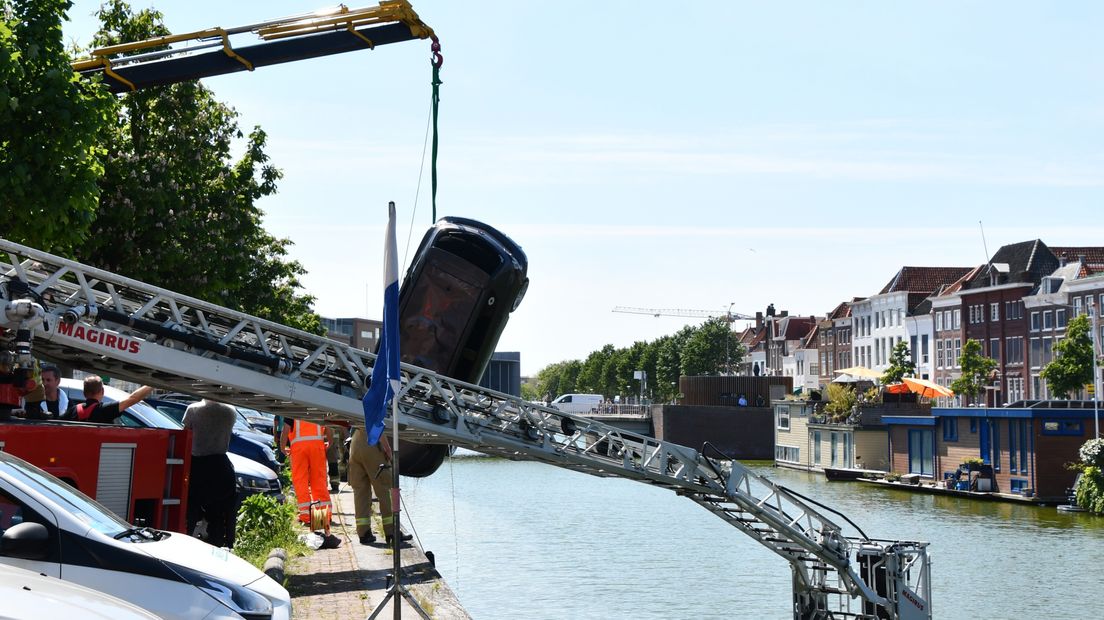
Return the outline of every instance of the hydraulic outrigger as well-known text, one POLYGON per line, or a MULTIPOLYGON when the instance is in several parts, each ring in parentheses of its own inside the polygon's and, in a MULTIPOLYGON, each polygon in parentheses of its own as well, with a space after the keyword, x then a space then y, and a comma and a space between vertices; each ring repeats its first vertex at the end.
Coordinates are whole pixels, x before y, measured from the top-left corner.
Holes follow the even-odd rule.
MULTIPOLYGON (((930 571, 926 543, 878 540, 843 533, 843 528, 808 502, 734 461, 629 432, 404 364, 402 388, 397 396, 401 437, 413 441, 452 444, 512 459, 538 461, 594 475, 627 478, 672 490, 694 501, 787 560, 792 567, 794 619, 822 618, 899 619, 930 618, 930 571)), ((32 330, 36 356, 171 390, 201 395, 211 393, 237 404, 295 418, 363 425, 361 398, 375 355, 343 344, 5 241, 0 239, 0 274, 4 308, 21 309, 0 315, 11 332, 32 330)))
MULTIPOLYGON (((928 543, 870 539, 860 532, 851 536, 809 502, 732 460, 643 436, 404 364, 402 388, 397 395, 400 433, 405 440, 456 445, 517 460, 534 460, 598 476, 627 478, 673 490, 700 505, 787 560, 792 568, 793 616, 798 620, 837 618, 907 620, 932 618, 928 543)), ((280 325, 0 239, 0 327, 8 328, 0 345, 21 352, 33 343, 36 356, 162 388, 199 395, 216 394, 221 399, 288 417, 363 425, 361 399, 376 356, 332 340, 280 325)), ((437 38, 404 0, 360 10, 336 9, 228 29, 217 28, 102 48, 72 66, 84 76, 102 74, 112 92, 122 92, 420 38, 437 38), (262 38, 259 44, 233 48, 230 37, 250 33, 262 38)))

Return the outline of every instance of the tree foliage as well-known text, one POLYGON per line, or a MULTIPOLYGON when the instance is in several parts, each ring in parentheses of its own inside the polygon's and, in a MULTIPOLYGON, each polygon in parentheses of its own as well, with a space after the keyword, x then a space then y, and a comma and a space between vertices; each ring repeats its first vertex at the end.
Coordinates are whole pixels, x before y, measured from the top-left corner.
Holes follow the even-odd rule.
POLYGON ((617 348, 609 344, 591 353, 584 361, 574 360, 551 364, 538 372, 536 390, 540 398, 552 398, 565 393, 598 393, 608 398, 617 396, 634 397, 641 394, 642 381, 634 375, 641 370, 648 374, 643 396, 653 401, 667 402, 677 398, 679 376, 685 374, 717 374, 725 369, 727 359, 734 368, 744 357, 745 351, 727 323, 718 319, 711 319, 699 327, 687 326, 675 334, 661 337, 653 341, 638 341, 629 347, 617 348), (731 339, 726 353, 725 337, 731 339))
POLYGON ((915 365, 911 358, 911 353, 907 344, 903 341, 896 343, 891 352, 889 360, 889 365, 883 375, 881 380, 883 384, 899 383, 903 377, 911 377, 915 375, 915 365))
POLYGON ((46 251, 69 255, 88 233, 96 213, 100 191, 97 182, 103 171, 101 136, 114 114, 114 99, 98 85, 81 81, 72 70, 63 44, 62 21, 72 3, 66 0, 0 0, 0 230, 4 237, 46 251))
POLYGON ((990 376, 997 366, 997 361, 981 355, 981 345, 976 339, 969 339, 963 344, 962 354, 959 359, 962 375, 952 383, 951 388, 957 394, 965 396, 968 402, 976 398, 979 394, 983 393, 990 380, 990 376))
POLYGON ((724 374, 731 368, 737 366, 743 357, 743 348, 728 322, 720 318, 713 318, 705 322, 692 333, 683 346, 681 353, 681 370, 683 375, 691 376, 724 374))
MULTIPOLYGON (((311 309, 313 297, 300 293, 300 277, 306 272, 298 262, 286 260, 289 240, 275 238, 264 230, 257 201, 276 192, 276 181, 282 176, 264 151, 266 135, 258 126, 245 137, 237 123, 237 111, 216 99, 211 91, 195 81, 130 93, 122 99, 120 113, 103 138, 107 153, 95 233, 81 246, 81 257, 96 266, 185 294, 313 332, 321 332, 319 318, 311 309), (245 138, 244 153, 234 162, 232 148, 245 138)), ((159 12, 152 10, 133 12, 123 0, 110 0, 97 14, 103 24, 93 43, 103 46, 168 34, 159 12)))
POLYGON ((1055 358, 1045 366, 1040 374, 1047 384, 1049 391, 1059 398, 1068 398, 1071 393, 1078 393, 1087 384, 1093 382, 1093 350, 1089 318, 1085 315, 1079 315, 1068 322, 1065 338, 1054 344, 1055 358))

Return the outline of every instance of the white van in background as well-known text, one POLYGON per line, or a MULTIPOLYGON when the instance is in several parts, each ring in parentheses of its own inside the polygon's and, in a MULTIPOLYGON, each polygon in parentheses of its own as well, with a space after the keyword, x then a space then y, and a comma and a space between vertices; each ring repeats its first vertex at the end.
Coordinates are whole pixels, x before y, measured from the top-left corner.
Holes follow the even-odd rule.
POLYGON ((565 413, 580 414, 590 413, 596 410, 603 400, 603 396, 599 394, 581 394, 574 393, 570 394, 564 394, 553 400, 550 406, 565 413))

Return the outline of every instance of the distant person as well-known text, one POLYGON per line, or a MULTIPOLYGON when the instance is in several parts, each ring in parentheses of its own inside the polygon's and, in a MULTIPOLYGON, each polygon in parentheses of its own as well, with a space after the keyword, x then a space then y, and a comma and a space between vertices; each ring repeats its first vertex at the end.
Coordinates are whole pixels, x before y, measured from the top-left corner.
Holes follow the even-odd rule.
POLYGON ((757 394, 756 399, 756 406, 759 407, 763 407, 764 405, 764 398, 762 394, 757 394))
MULTIPOLYGON (((350 441, 348 468, 348 479, 354 495, 354 508, 357 534, 361 544, 366 545, 376 542, 376 538, 371 529, 372 507, 373 492, 378 499, 384 535, 388 544, 392 544, 395 528, 391 497, 391 491, 393 484, 391 467, 392 457, 391 448, 386 436, 382 436, 376 445, 368 445, 366 431, 361 428, 354 428, 350 441)), ((405 542, 413 537, 408 534, 402 534, 400 540, 405 542)))
POLYGON ((68 419, 87 422, 103 423, 112 424, 128 408, 144 399, 153 389, 148 386, 142 386, 119 402, 111 403, 104 403, 104 385, 101 377, 92 374, 84 379, 83 390, 85 400, 68 408, 64 417, 68 419))
POLYGON ((325 511, 327 515, 325 526, 328 532, 331 503, 327 466, 327 449, 332 436, 329 429, 319 424, 296 419, 288 421, 283 427, 280 437, 280 449, 292 459, 292 482, 297 498, 299 520, 310 528, 312 506, 317 506, 325 511))
POLYGON ((746 396, 742 393, 741 393, 738 398, 737 406, 744 407, 748 406, 748 402, 746 396))
POLYGON ((192 453, 187 512, 188 534, 194 534, 198 523, 205 519, 207 524, 205 539, 212 546, 232 548, 235 540, 236 520, 236 481, 233 466, 227 455, 237 412, 232 406, 208 399, 188 405, 182 420, 183 426, 192 431, 192 453))

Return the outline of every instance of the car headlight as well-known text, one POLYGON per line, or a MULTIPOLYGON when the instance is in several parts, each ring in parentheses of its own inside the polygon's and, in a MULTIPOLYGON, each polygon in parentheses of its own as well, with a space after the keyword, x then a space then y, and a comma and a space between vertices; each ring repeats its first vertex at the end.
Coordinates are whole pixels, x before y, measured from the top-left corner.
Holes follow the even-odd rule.
POLYGON ((255 492, 260 492, 267 491, 270 487, 268 480, 264 478, 243 474, 237 474, 236 479, 238 490, 243 490, 255 492))
POLYGON ((237 614, 248 620, 266 620, 271 618, 273 611, 272 603, 265 597, 245 587, 219 579, 211 575, 183 566, 166 562, 169 567, 189 583, 195 586, 237 614))

